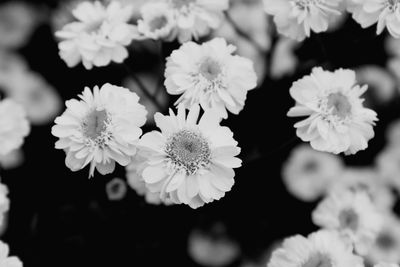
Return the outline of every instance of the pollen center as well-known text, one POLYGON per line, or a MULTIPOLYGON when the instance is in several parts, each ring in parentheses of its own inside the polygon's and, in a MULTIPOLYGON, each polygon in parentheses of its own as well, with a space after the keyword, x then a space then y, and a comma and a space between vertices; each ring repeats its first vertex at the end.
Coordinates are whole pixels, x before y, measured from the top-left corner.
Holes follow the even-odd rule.
POLYGON ((396 243, 395 239, 393 238, 391 234, 387 232, 382 232, 384 233, 379 234, 376 240, 377 245, 382 248, 386 250, 395 247, 396 243))
POLYGON ((222 71, 220 64, 216 61, 210 58, 206 58, 200 65, 199 70, 200 74, 205 78, 211 81, 216 79, 222 71))
POLYGON ((166 17, 164 16, 159 16, 161 17, 156 17, 149 22, 149 25, 150 31, 155 31, 161 29, 167 25, 168 21, 166 17))
POLYGON ((328 256, 321 253, 314 253, 316 254, 312 254, 306 262, 301 265, 301 267, 332 267, 333 265, 330 258, 328 256))
POLYGON ((339 218, 340 226, 345 229, 349 229, 353 231, 356 231, 358 227, 359 223, 359 218, 357 213, 352 209, 346 209, 342 211, 341 211, 339 215, 339 218))
POLYGON ((333 115, 336 115, 342 119, 350 115, 352 106, 351 105, 347 97, 341 93, 333 93, 328 96, 328 100, 327 104, 329 109, 333 109, 333 115))
POLYGON ((83 123, 83 128, 85 136, 93 140, 95 140, 101 136, 102 136, 105 131, 106 131, 107 127, 108 116, 106 111, 104 110, 96 111, 98 110, 94 110, 88 114, 83 123))
POLYGON ((100 20, 92 22, 90 24, 86 25, 85 29, 86 33, 91 34, 91 33, 95 33, 99 31, 103 23, 103 20, 100 20))
POLYGON ((196 132, 187 130, 181 130, 170 137, 168 141, 166 146, 165 151, 173 166, 174 166, 180 169, 184 169, 188 174, 193 174, 199 169, 208 165, 210 160, 211 152, 209 145, 206 139, 196 132))

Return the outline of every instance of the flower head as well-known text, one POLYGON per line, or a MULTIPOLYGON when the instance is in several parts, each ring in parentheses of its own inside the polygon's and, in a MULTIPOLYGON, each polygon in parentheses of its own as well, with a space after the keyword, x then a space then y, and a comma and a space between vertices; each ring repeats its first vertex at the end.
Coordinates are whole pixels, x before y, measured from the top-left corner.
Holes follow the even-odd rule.
POLYGON ((368 142, 374 135, 373 126, 377 120, 376 113, 372 110, 363 107, 363 101, 360 97, 367 89, 366 85, 362 87, 356 84, 355 71, 340 69, 333 72, 325 71, 319 67, 313 69, 311 75, 305 77, 295 82, 290 90, 290 94, 296 101, 295 107, 291 108, 288 113, 289 117, 306 116, 310 116, 294 125, 297 130, 297 135, 304 141, 309 141, 312 147, 317 150, 331 152, 337 154, 343 152, 346 154, 353 154, 368 147, 368 142))
POLYGON ((243 57, 231 55, 236 49, 233 45, 228 45, 224 39, 220 38, 216 38, 201 45, 191 42, 183 44, 180 49, 174 51, 168 59, 165 74, 166 79, 165 83, 168 93, 175 95, 181 95, 176 104, 183 103, 186 108, 190 108, 194 104, 200 104, 204 110, 215 109, 221 118, 228 118, 227 110, 237 115, 244 107, 247 91, 256 87, 257 78, 251 61, 243 57))
POLYGON ((81 3, 73 10, 73 14, 77 21, 65 25, 62 30, 56 32, 56 36, 64 40, 59 43, 60 55, 69 67, 76 66, 81 60, 86 69, 91 69, 93 65, 98 67, 107 65, 111 62, 121 63, 124 59, 128 57, 128 52, 126 48, 137 35, 137 31, 135 26, 128 24, 132 11, 131 6, 124 7, 117 1, 112 1, 107 7, 97 1, 93 2, 86 1, 81 3))
POLYGON ((18 257, 13 256, 9 256, 9 246, 5 243, 1 241, 0 242, 0 266, 5 267, 22 267, 23 265, 23 264, 18 257))
POLYGON ((56 125, 52 129, 52 134, 60 139, 55 146, 58 149, 64 149, 66 153, 66 165, 73 171, 80 170, 90 163, 90 167, 89 176, 93 176, 95 167, 102 174, 111 173, 114 169, 116 160, 121 165, 125 166, 129 164, 132 156, 136 154, 136 144, 143 131, 139 128, 145 124, 147 112, 144 107, 138 103, 139 97, 134 93, 125 88, 115 86, 108 84, 104 84, 100 89, 96 86, 92 92, 89 88, 85 88, 79 100, 73 99, 66 102, 67 110, 59 117, 55 120, 56 125))
POLYGON ((148 166, 144 169, 142 174, 147 187, 150 191, 159 193, 162 199, 168 199, 177 204, 185 203, 195 208, 221 198, 230 190, 234 183, 234 173, 233 168, 241 167, 241 160, 235 157, 241 152, 229 128, 219 126, 219 117, 211 111, 206 111, 197 124, 200 109, 197 105, 191 108, 186 118, 185 108, 180 105, 176 116, 171 109, 168 117, 157 113, 155 117, 156 124, 162 132, 155 131, 145 134, 140 140, 139 145, 147 159, 148 166))

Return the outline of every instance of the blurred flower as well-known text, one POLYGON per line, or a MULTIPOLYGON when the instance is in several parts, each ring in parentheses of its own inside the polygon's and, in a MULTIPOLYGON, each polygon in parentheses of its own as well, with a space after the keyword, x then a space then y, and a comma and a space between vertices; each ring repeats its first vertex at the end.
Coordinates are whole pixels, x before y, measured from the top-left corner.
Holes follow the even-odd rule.
MULTIPOLYGON (((10 201, 8 197, 8 190, 7 186, 1 183, 0 184, 0 226, 2 226, 5 222, 5 218, 6 214, 9 210, 10 205, 10 201)), ((1 262, 1 255, 0 256, 0 264, 1 262)), ((2 266, 1 263, 0 266, 2 266)), ((1 251, 0 253, 1 254, 1 251)))
POLYGON ((139 97, 134 93, 125 88, 114 86, 110 84, 105 84, 100 88, 95 86, 93 92, 86 87, 79 100, 73 99, 66 102, 67 110, 59 117, 55 120, 56 125, 52 129, 52 134, 60 139, 55 146, 58 149, 64 149, 67 154, 65 164, 73 171, 77 171, 83 168, 90 163, 89 177, 93 176, 95 167, 102 175, 113 172, 115 165, 115 161, 124 166, 128 165, 136 152, 136 143, 142 133, 140 127, 145 124, 146 116, 147 112, 144 106, 138 103, 139 97))
POLYGON ((400 181, 399 177, 400 173, 400 146, 394 145, 385 147, 376 157, 375 160, 379 174, 384 178, 386 183, 394 188, 400 195, 400 181))
POLYGON ((22 150, 20 149, 16 149, 14 150, 13 150, 7 154, 3 155, 0 155, 0 167, 5 170, 12 169, 19 167, 24 161, 24 154, 22 150))
POLYGON ((23 265, 23 264, 18 257, 13 256, 9 256, 9 246, 5 243, 1 241, 0 242, 0 266, 5 267, 22 267, 23 265))
POLYGON ((271 77, 275 79, 279 79, 286 75, 291 75, 295 70, 298 64, 298 60, 294 52, 295 48, 299 45, 297 42, 289 38, 281 37, 277 42, 273 51, 271 62, 271 77))
POLYGON ((113 179, 109 181, 106 185, 106 191, 108 199, 112 201, 117 201, 123 199, 125 196, 127 191, 127 187, 125 181, 120 178, 113 178, 113 179))
POLYGON ((323 230, 311 234, 306 238, 300 235, 293 236, 288 238, 283 242, 283 246, 274 252, 270 261, 266 267, 308 267, 321 266, 344 267, 363 267, 362 258, 353 254, 352 251, 352 247, 343 242, 342 240, 336 232, 323 230))
POLYGON ((175 104, 183 103, 186 108, 190 108, 194 104, 200 104, 204 110, 214 109, 221 118, 228 118, 227 110, 234 114, 238 114, 244 107, 247 91, 255 88, 257 79, 252 62, 245 58, 231 55, 236 49, 233 45, 228 45, 224 39, 220 38, 216 38, 201 45, 191 42, 185 43, 177 50, 173 51, 167 62, 165 73, 166 78, 165 83, 168 93, 175 95, 182 94, 182 95, 175 104))
POLYGON ((382 262, 380 263, 375 265, 374 267, 398 267, 400 266, 396 263, 392 263, 382 262))
POLYGON ((30 130, 30 126, 28 121, 26 117, 26 113, 22 106, 21 106, 10 99, 7 99, 0 101, 0 155, 6 155, 12 151, 22 146, 25 137, 29 134, 30 130))
POLYGON ((400 262, 400 220, 392 213, 386 213, 383 222, 384 223, 368 254, 366 258, 371 264, 375 264, 382 261, 393 262, 397 263, 400 262))
POLYGON ((376 113, 372 110, 363 107, 363 101, 360 97, 367 89, 366 85, 361 87, 356 84, 355 72, 350 70, 340 69, 334 72, 324 71, 321 67, 313 68, 311 75, 305 77, 295 82, 290 90, 290 94, 296 101, 295 107, 291 108, 288 113, 289 117, 308 116, 310 117, 297 123, 293 126, 297 129, 297 135, 305 142, 309 141, 312 147, 317 150, 331 152, 337 154, 343 152, 346 154, 353 154, 368 147, 368 142, 374 135, 373 126, 377 120, 376 113))
POLYGON ((382 216, 369 197, 365 192, 355 191, 357 192, 347 191, 342 192, 336 192, 332 193, 323 200, 319 204, 312 214, 312 217, 314 224, 326 229, 339 231, 342 235, 353 243, 358 254, 362 255, 366 255, 382 226, 383 220, 382 216))
POLYGON ((143 170, 143 178, 150 191, 160 193, 162 199, 169 198, 176 204, 184 203, 193 208, 201 207, 206 203, 221 199, 233 186, 235 173, 232 168, 237 168, 241 166, 241 160, 235 157, 241 152, 229 128, 220 126, 218 117, 213 111, 206 111, 197 125, 200 109, 197 104, 191 108, 186 119, 185 108, 180 104, 176 116, 171 109, 168 117, 159 113, 155 115, 156 126, 160 128, 162 132, 154 131, 143 135, 138 145, 146 155, 149 165, 143 170))
POLYGON ((287 1, 289 0, 264 0, 265 11, 274 17, 275 24, 279 33, 291 38, 301 41, 310 36, 311 31, 318 33, 327 31, 330 23, 332 21, 341 14, 340 9, 340 4, 341 0, 321 0, 317 1, 299 0, 287 1))
POLYGON ((65 25, 61 31, 56 32, 56 36, 64 40, 59 43, 60 56, 66 63, 70 67, 74 67, 81 61, 86 69, 91 69, 93 65, 97 67, 106 66, 112 62, 122 63, 128 56, 128 52, 126 48, 137 35, 137 31, 135 26, 128 24, 132 10, 130 6, 123 7, 116 1, 111 2, 107 7, 103 6, 100 2, 91 2, 87 1, 81 3, 73 10, 73 14, 77 21, 65 25))
POLYGON ((347 9, 352 15, 353 19, 359 23, 361 27, 365 28, 369 27, 377 22, 377 34, 381 34, 386 27, 391 35, 396 38, 400 38, 400 29, 399 4, 397 0, 348 0, 348 5, 347 9))
POLYGON ((223 233, 212 233, 215 231, 208 232, 197 230, 193 230, 189 236, 188 243, 188 252, 193 261, 200 265, 212 267, 219 267, 226 266, 232 263, 238 257, 240 252, 240 248, 238 244, 223 233))
POLYGON ((330 186, 343 170, 343 164, 338 156, 316 151, 304 144, 297 147, 293 150, 290 156, 283 166, 282 173, 283 180, 288 191, 301 200, 306 202, 313 201, 325 194, 330 186))
POLYGON ((23 1, 8 1, 1 4, 0 7, 0 48, 5 49, 17 49, 27 44, 40 19, 39 14, 39 10, 36 9, 31 5, 23 1))
POLYGON ((399 151, 400 149, 400 119, 395 119, 397 120, 392 121, 388 126, 385 133, 387 146, 390 147, 399 147, 399 151))

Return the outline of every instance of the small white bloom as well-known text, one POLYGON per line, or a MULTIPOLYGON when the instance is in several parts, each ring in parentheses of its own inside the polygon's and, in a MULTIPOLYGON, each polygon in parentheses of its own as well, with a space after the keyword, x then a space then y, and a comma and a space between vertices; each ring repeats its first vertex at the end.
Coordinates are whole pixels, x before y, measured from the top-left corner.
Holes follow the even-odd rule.
POLYGON ((368 142, 374 135, 373 127, 374 123, 377 119, 376 114, 373 110, 363 107, 363 100, 361 96, 367 89, 366 85, 362 87, 356 84, 355 71, 340 69, 334 72, 324 71, 321 67, 313 68, 311 75, 306 76, 299 80, 294 82, 290 90, 290 94, 296 101, 295 107, 291 108, 288 113, 289 117, 308 116, 308 118, 297 123, 293 126, 297 129, 297 134, 304 142, 310 142, 311 146, 317 150, 331 152, 337 154, 343 152, 346 154, 353 154, 368 147, 368 142))
POLYGON ((0 155, 5 155, 18 148, 22 146, 25 137, 29 134, 30 130, 30 126, 26 117, 26 113, 24 109, 20 105, 9 99, 4 100, 0 101, 0 155))
POLYGON ((80 100, 73 99, 66 102, 67 110, 59 117, 54 120, 56 124, 52 129, 52 134, 60 139, 54 147, 65 150, 66 154, 66 165, 73 171, 77 171, 83 168, 90 163, 89 177, 93 176, 95 167, 102 175, 110 173, 115 169, 115 161, 124 166, 128 165, 136 152, 136 143, 143 132, 140 127, 145 124, 147 111, 139 102, 139 97, 134 93, 125 88, 114 86, 110 84, 105 84, 100 89, 96 86, 93 91, 86 87, 82 94, 78 96, 82 99, 80 100))
POLYGON ((125 196, 127 191, 127 187, 125 181, 120 178, 114 178, 106 184, 106 193, 109 200, 113 201, 117 201, 123 199, 125 196))
POLYGON ((238 114, 243 109, 248 91, 256 87, 257 78, 251 61, 243 57, 231 55, 236 49, 233 45, 228 45, 224 39, 220 38, 216 38, 201 45, 191 42, 185 43, 177 50, 173 51, 171 55, 167 60, 165 75, 165 85, 168 93, 175 95, 183 94, 176 103, 183 103, 186 108, 190 108, 194 104, 200 104, 204 110, 215 109, 221 118, 227 118, 228 115, 227 110, 234 114, 238 114))
POLYGON ((288 191, 298 198, 303 201, 313 201, 325 194, 330 186, 341 173, 344 167, 339 157, 334 155, 313 150, 312 148, 307 145, 300 145, 293 150, 288 160, 284 165, 282 171, 282 177, 288 191))
POLYGON ((386 27, 389 32, 393 37, 398 38, 400 37, 400 0, 348 0, 348 10, 352 15, 353 19, 359 23, 361 27, 365 28, 369 27, 377 22, 377 34, 381 34, 386 27))
POLYGON ((377 235, 381 229, 383 221, 382 215, 374 205, 368 195, 364 192, 358 192, 347 191, 332 193, 323 200, 312 213, 312 218, 314 223, 319 226, 331 230, 338 230, 342 235, 353 243, 357 252, 361 255, 366 255, 377 235))
POLYGON ((330 23, 332 21, 339 18, 340 13, 340 4, 341 0, 264 0, 265 11, 274 17, 274 21, 277 27, 278 32, 288 37, 301 41, 310 36, 311 31, 318 33, 327 31, 330 23))
POLYGON ((197 124, 200 109, 198 105, 192 107, 186 117, 185 107, 180 105, 176 116, 171 109, 168 117, 159 113, 155 115, 156 126, 160 128, 161 132, 155 131, 145 134, 140 140, 139 145, 147 155, 148 165, 143 172, 144 181, 151 192, 159 192, 163 199, 168 198, 177 204, 184 203, 193 208, 197 208, 205 204, 222 198, 232 187, 234 183, 234 173, 233 168, 241 167, 241 160, 235 157, 241 152, 229 128, 220 126, 218 117, 213 111, 206 111, 197 124))
POLYGON ((74 67, 81 61, 86 69, 90 69, 94 66, 98 67, 107 65, 111 62, 122 63, 128 56, 128 52, 126 48, 137 35, 137 30, 135 26, 128 24, 128 22, 131 17, 132 10, 131 6, 122 6, 119 2, 113 1, 106 7, 99 2, 91 2, 87 1, 79 4, 72 12, 77 21, 65 25, 62 30, 56 32, 56 36, 64 40, 59 43, 60 56, 66 63, 70 67, 74 67))
POLYGON ((267 267, 317 267, 321 266, 332 267, 363 267, 362 259, 352 253, 352 247, 345 243, 343 241, 336 232, 323 230, 311 234, 306 238, 300 235, 293 236, 284 240, 282 247, 274 251, 267 267))
POLYGON ((9 246, 5 243, 1 241, 0 242, 0 266, 5 267, 22 267, 23 265, 23 264, 18 257, 13 256, 9 256, 9 246))

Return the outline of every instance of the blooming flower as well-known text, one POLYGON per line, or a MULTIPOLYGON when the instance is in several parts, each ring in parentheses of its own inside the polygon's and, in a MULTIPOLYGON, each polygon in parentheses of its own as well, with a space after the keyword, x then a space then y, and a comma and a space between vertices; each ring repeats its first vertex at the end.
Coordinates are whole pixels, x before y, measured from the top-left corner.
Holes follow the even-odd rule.
POLYGON ((115 201, 123 199, 125 196, 127 191, 127 187, 125 181, 120 178, 114 178, 106 184, 106 191, 108 199, 112 201, 115 201))
POLYGON ((9 246, 5 243, 1 241, 0 242, 0 266, 5 267, 22 267, 23 265, 23 264, 18 257, 13 256, 9 256, 9 246))
POLYGON ((347 191, 333 193, 326 197, 317 207, 312 214, 312 218, 314 223, 319 226, 327 229, 339 231, 344 237, 353 242, 356 250, 361 255, 366 255, 370 246, 376 237, 382 226, 382 215, 374 205, 368 195, 364 192, 356 192, 347 191))
POLYGON ((99 2, 91 2, 87 1, 79 4, 72 12, 77 21, 65 25, 62 30, 56 32, 56 36, 64 40, 59 43, 60 56, 66 63, 70 67, 74 67, 81 61, 86 69, 91 69, 93 65, 98 67, 107 65, 111 62, 122 63, 128 56, 128 52, 125 46, 129 45, 137 34, 136 26, 128 24, 132 10, 130 6, 123 7, 119 2, 113 1, 106 7, 99 2))
POLYGON ((175 95, 183 94, 176 103, 183 103, 186 108, 190 108, 194 104, 200 104, 204 110, 215 109, 221 118, 228 118, 227 110, 234 114, 238 114, 243 108, 248 90, 250 90, 256 87, 257 78, 251 61, 245 58, 231 55, 236 49, 233 45, 228 45, 224 39, 220 38, 216 38, 201 45, 191 42, 185 43, 177 50, 173 51, 171 55, 167 60, 165 75, 166 79, 165 84, 168 93, 175 95))
POLYGON ((315 267, 319 266, 340 267, 363 267, 362 259, 352 253, 352 247, 343 242, 337 233, 325 230, 312 233, 306 238, 300 235, 293 236, 284 240, 282 247, 274 251, 267 267, 315 267))
POLYGON ((400 2, 397 0, 349 0, 348 3, 348 10, 352 15, 353 19, 359 23, 361 27, 365 28, 369 27, 377 22, 377 34, 381 34, 386 27, 389 32, 393 37, 398 38, 400 37, 400 2))
POLYGON ((136 152, 136 143, 142 133, 140 127, 144 125, 147 113, 144 107, 138 103, 139 97, 134 93, 125 88, 114 86, 110 84, 105 84, 100 89, 96 86, 93 91, 86 87, 82 94, 78 96, 82 99, 80 100, 73 99, 66 102, 67 110, 55 120, 56 125, 52 129, 52 135, 60 138, 55 145, 56 148, 65 150, 66 154, 66 165, 73 171, 77 171, 83 168, 90 163, 89 177, 93 176, 95 167, 102 174, 111 173, 115 167, 115 161, 124 166, 128 165, 136 152))
POLYGON ((29 134, 30 130, 30 126, 26 117, 26 112, 20 105, 9 99, 4 100, 0 101, 0 155, 5 155, 18 148, 22 145, 25 137, 29 134))
POLYGON ((325 194, 330 186, 341 173, 343 170, 343 164, 338 156, 329 154, 313 150, 313 149, 306 145, 302 145, 295 148, 292 152, 288 160, 284 165, 282 171, 282 177, 288 191, 298 198, 304 201, 313 201, 325 194))
POLYGON ((301 41, 310 36, 311 31, 318 33, 327 31, 330 23, 332 21, 341 14, 340 9, 340 4, 341 0, 264 0, 265 11, 274 17, 274 21, 277 27, 278 32, 291 38, 301 41))
POLYGON ((313 68, 311 75, 305 77, 295 82, 290 90, 290 94, 296 101, 295 107, 291 108, 288 113, 289 117, 306 116, 310 117, 297 123, 293 126, 297 129, 297 135, 304 141, 309 141, 312 147, 317 150, 331 152, 337 154, 343 152, 346 154, 354 154, 360 150, 366 149, 368 145, 368 141, 374 136, 373 126, 377 120, 376 113, 372 110, 363 107, 363 100, 359 97, 367 90, 367 86, 360 87, 356 82, 354 71, 341 69, 334 72, 324 71, 321 67, 313 68))
POLYGON ((197 105, 191 108, 186 119, 185 108, 180 105, 176 116, 171 109, 168 117, 159 113, 155 115, 156 126, 160 128, 162 132, 154 131, 143 135, 138 145, 146 155, 148 163, 142 174, 147 186, 151 192, 159 192, 162 199, 168 199, 177 204, 184 203, 193 208, 197 208, 205 204, 221 198, 230 190, 234 183, 234 172, 232 168, 237 168, 241 166, 241 161, 236 157, 240 151, 230 129, 219 125, 219 118, 213 111, 206 111, 197 124, 200 109, 197 105))

